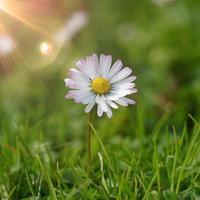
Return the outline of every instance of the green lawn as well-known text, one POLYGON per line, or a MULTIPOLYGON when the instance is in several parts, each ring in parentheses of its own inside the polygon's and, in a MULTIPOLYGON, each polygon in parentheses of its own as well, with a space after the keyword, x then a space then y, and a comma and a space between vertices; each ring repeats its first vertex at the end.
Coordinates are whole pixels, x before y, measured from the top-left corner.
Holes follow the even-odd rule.
MULTIPOLYGON (((188 115, 187 121, 180 126, 170 123, 172 114, 168 112, 164 113, 157 122, 150 124, 151 120, 145 111, 145 107, 139 99, 137 105, 126 108, 121 108, 114 112, 114 116, 111 120, 107 118, 99 119, 95 117, 92 138, 92 154, 91 173, 87 172, 86 138, 87 116, 83 111, 83 107, 64 99, 65 89, 63 81, 57 73, 53 72, 48 74, 49 79, 40 79, 41 83, 34 87, 33 81, 28 81, 29 91, 25 90, 22 97, 18 96, 18 91, 12 92, 19 98, 9 95, 5 96, 1 104, 0 129, 0 142, 1 146, 0 153, 0 193, 2 199, 121 199, 200 199, 200 179, 199 175, 200 153, 199 143, 200 135, 200 123, 188 115)), ((6 88, 5 93, 9 92, 9 86, 2 85, 6 88)))

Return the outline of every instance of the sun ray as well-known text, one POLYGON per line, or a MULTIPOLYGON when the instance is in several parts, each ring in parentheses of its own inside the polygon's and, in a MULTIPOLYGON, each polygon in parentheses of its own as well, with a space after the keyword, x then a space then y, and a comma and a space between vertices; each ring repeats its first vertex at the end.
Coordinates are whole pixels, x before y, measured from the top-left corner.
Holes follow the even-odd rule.
POLYGON ((39 10, 41 10, 43 13, 46 9, 46 11, 53 13, 51 12, 57 13, 57 10, 55 9, 43 6, 41 6, 34 4, 29 3, 25 2, 27 3, 23 2, 19 2, 13 1, 12 3, 17 5, 21 7, 25 7, 26 9, 29 8, 33 8, 39 10))
MULTIPOLYGON (((54 61, 65 43, 66 47, 74 36, 87 24, 88 18, 87 14, 83 11, 79 11, 75 12, 67 18, 61 20, 57 17, 61 15, 59 11, 59 15, 56 9, 53 9, 46 4, 46 7, 42 6, 36 5, 36 0, 34 6, 33 4, 20 2, 16 0, 0 0, 0 20, 3 23, 0 23, 0 28, 2 27, 6 28, 1 24, 4 23, 8 30, 6 32, 14 39, 15 45, 15 49, 11 57, 4 57, 4 65, 9 65, 5 63, 5 59, 9 59, 9 62, 12 63, 12 66, 15 66, 15 70, 34 70, 47 66, 54 61), (25 37, 24 39, 18 30, 15 30, 20 26, 24 32, 25 37), (53 18, 52 22, 48 24, 50 18, 49 17, 53 18), (6 21, 7 17, 10 20, 6 21), (26 26, 32 28, 26 28, 25 23, 26 26), (36 13, 40 13, 37 16, 36 13), (56 16, 54 19, 54 14, 56 16), (13 23, 18 22, 15 24, 13 23)), ((48 0, 44 2, 52 2, 48 0)))
POLYGON ((27 3, 17 2, 19 1, 10 0, 4 1, 6 0, 0 0, 0 9, 2 10, 9 15, 25 24, 34 30, 43 35, 48 36, 55 30, 56 30, 56 27, 52 26, 50 23, 46 23, 46 21, 45 20, 41 20, 42 15, 44 16, 51 15, 51 17, 53 13, 56 13, 56 11, 47 7, 43 7, 27 3), (35 14, 36 12, 41 13, 40 17, 38 19, 35 14))

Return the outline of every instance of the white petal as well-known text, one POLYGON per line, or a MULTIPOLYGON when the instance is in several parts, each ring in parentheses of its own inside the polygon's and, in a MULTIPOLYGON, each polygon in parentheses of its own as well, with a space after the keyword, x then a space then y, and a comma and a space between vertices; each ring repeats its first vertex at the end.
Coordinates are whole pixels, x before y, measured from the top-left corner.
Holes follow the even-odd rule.
POLYGON ((90 56, 91 57, 86 57, 86 64, 84 65, 86 65, 88 70, 87 73, 90 78, 93 79, 96 77, 97 73, 96 69, 97 71, 96 64, 97 66, 96 60, 92 59, 94 58, 90 56))
POLYGON ((120 72, 113 76, 110 82, 112 83, 112 84, 121 80, 125 78, 131 74, 132 70, 131 68, 127 67, 125 67, 125 68, 120 71, 120 72))
POLYGON ((110 68, 112 61, 112 56, 110 55, 105 55, 101 54, 100 57, 100 61, 99 66, 100 64, 99 69, 99 75, 105 78, 107 78, 109 70, 110 70, 110 68))
POLYGON ((115 100, 115 102, 122 106, 126 106, 124 107, 128 106, 128 103, 124 100, 121 98, 117 99, 119 100, 115 100))
POLYGON ((90 95, 90 91, 86 90, 70 90, 66 96, 64 97, 68 98, 72 98, 76 101, 74 102, 81 103, 82 99, 85 97, 86 97, 90 95))
POLYGON ((109 106, 108 107, 108 111, 106 113, 108 117, 108 118, 112 118, 112 112, 109 106))
POLYGON ((107 104, 104 99, 104 96, 101 96, 99 100, 99 105, 100 105, 103 112, 107 112, 108 110, 108 108, 107 104))
POLYGON ((135 76, 130 76, 118 82, 120 83, 124 83, 131 82, 135 81, 137 77, 135 76))
POLYGON ((76 63, 77 68, 84 74, 90 78, 90 79, 94 79, 96 77, 98 68, 97 69, 98 65, 98 57, 96 60, 96 56, 94 53, 94 55, 86 57, 86 59, 85 60, 81 60, 76 63))
POLYGON ((94 95, 91 93, 86 96, 82 98, 81 97, 81 101, 83 104, 87 104, 91 102, 95 102, 95 95, 94 95))
POLYGON ((67 99, 72 99, 73 97, 73 95, 68 93, 65 95, 66 100, 67 99))
POLYGON ((69 70, 69 74, 70 78, 76 82, 87 85, 88 84, 90 83, 88 77, 83 74, 83 73, 76 69, 73 68, 69 70))
POLYGON ((70 87, 70 84, 74 81, 71 79, 67 78, 63 80, 65 81, 67 87, 74 89, 72 84, 70 87))
POLYGON ((120 61, 122 60, 117 60, 113 65, 111 68, 108 76, 109 80, 116 74, 120 71, 123 65, 124 64, 120 61))
MULTIPOLYGON (((69 78, 65 78, 64 81, 67 85, 67 82, 68 84, 69 78)), ((71 79, 70 78, 70 80, 71 80, 71 79)))
POLYGON ((96 95, 95 102, 98 104, 100 100, 100 96, 98 95, 96 95))
POLYGON ((103 112, 100 105, 98 103, 97 110, 97 114, 100 118, 103 114, 103 112))
POLYGON ((114 93, 111 91, 110 93, 106 95, 107 99, 112 100, 110 101, 115 100, 116 100, 121 97, 121 95, 114 93))
POLYGON ((107 100, 108 105, 115 109, 119 108, 117 107, 119 106, 112 101, 111 100, 107 100))
POLYGON ((85 60, 83 59, 80 60, 76 62, 76 67, 82 72, 83 71, 83 67, 85 63, 85 60))
POLYGON ((72 80, 73 79, 66 78, 65 80, 66 86, 72 89, 89 89, 90 83, 89 82, 85 82, 79 81, 80 82, 76 81, 72 80))
POLYGON ((133 104, 137 103, 133 100, 129 98, 123 97, 121 98, 128 103, 129 104, 135 105, 133 104))
POLYGON ((95 101, 93 101, 89 103, 84 110, 86 113, 90 112, 94 106, 95 105, 95 101))
POLYGON ((125 83, 119 84, 118 82, 112 86, 114 87, 112 88, 116 89, 123 90, 121 89, 126 90, 131 89, 135 87, 135 83, 125 83))
POLYGON ((77 62, 76 63, 77 68, 85 75, 90 78, 90 74, 89 67, 86 62, 87 61, 83 59, 77 62))
POLYGON ((131 90, 133 95, 133 93, 137 93, 138 90, 135 88, 134 88, 131 90))
POLYGON ((112 92, 112 93, 117 95, 119 97, 124 97, 124 96, 132 94, 137 92, 137 89, 133 88, 134 89, 129 89, 125 90, 121 89, 122 90, 117 89, 113 89, 112 92))
POLYGON ((99 62, 98 58, 96 54, 93 54, 92 56, 94 68, 96 78, 97 77, 99 76, 99 62))
POLYGON ((88 94, 89 92, 90 91, 80 90, 72 90, 68 91, 68 94, 72 95, 73 97, 79 95, 88 94))

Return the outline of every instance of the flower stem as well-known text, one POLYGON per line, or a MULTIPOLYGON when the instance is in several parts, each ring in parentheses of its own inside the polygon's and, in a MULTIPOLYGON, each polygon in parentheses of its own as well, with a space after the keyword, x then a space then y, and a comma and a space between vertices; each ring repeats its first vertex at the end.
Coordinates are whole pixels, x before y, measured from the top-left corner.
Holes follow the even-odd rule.
POLYGON ((88 160, 87 167, 88 173, 90 173, 91 159, 91 133, 92 131, 90 123, 91 125, 92 123, 92 111, 89 112, 88 121, 87 136, 87 146, 88 160))

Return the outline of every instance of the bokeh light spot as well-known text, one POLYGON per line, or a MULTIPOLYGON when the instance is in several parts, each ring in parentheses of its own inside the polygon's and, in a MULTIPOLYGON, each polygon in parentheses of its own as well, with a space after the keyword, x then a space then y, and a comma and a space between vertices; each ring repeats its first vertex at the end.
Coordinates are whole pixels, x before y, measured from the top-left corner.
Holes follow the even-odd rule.
POLYGON ((40 50, 41 54, 47 55, 51 53, 52 51, 52 45, 50 43, 46 42, 42 42, 40 45, 40 50))

